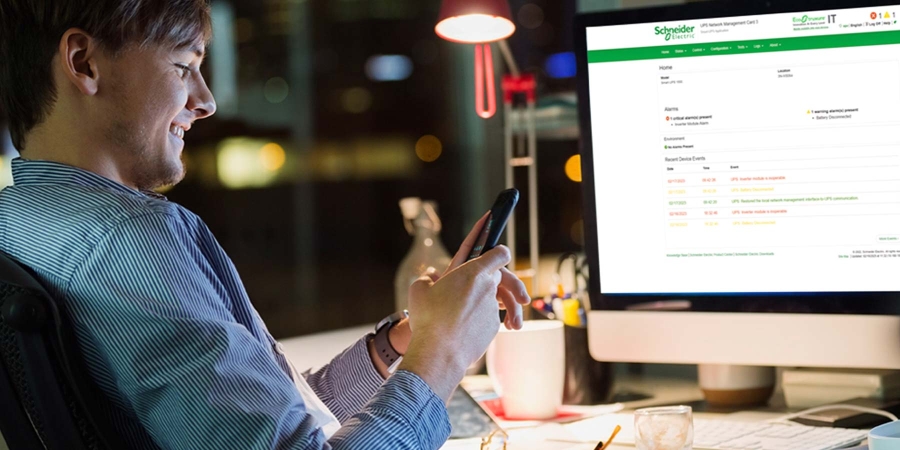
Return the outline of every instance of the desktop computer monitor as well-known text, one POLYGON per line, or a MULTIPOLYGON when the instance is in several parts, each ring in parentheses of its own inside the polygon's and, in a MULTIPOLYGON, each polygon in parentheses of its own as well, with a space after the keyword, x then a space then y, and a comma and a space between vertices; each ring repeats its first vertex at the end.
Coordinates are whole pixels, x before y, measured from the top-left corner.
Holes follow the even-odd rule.
POLYGON ((610 361, 823 367, 900 368, 900 14, 900 2, 832 1, 719 1, 581 15, 575 21, 585 214, 585 240, 590 269, 589 347, 595 360, 610 361))

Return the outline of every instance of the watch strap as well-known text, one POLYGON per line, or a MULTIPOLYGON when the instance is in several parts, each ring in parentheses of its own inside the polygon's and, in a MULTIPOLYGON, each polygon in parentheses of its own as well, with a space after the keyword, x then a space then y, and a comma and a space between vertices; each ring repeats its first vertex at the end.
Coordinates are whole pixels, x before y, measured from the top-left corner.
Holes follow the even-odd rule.
POLYGON ((385 326, 378 330, 374 335, 373 339, 376 351, 379 357, 386 366, 390 367, 402 356, 396 351, 390 343, 389 336, 390 327, 385 326))
POLYGON ((402 356, 390 343, 389 334, 391 328, 409 315, 406 311, 401 311, 393 314, 380 322, 373 337, 373 342, 378 356, 387 367, 393 366, 402 356))

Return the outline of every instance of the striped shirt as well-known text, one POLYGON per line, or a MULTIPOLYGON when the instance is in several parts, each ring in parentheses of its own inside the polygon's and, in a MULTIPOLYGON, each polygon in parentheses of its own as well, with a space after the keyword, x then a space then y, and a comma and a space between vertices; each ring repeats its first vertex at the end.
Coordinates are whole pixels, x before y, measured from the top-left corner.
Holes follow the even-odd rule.
POLYGON ((91 376, 110 401, 106 416, 133 449, 436 449, 449 437, 450 427, 444 403, 417 374, 399 370, 385 382, 373 367, 364 337, 320 370, 304 375, 310 386, 341 422, 341 429, 327 440, 308 411, 291 377, 289 365, 251 303, 233 264, 198 216, 156 194, 138 191, 88 171, 57 163, 16 158, 12 162, 14 185, 0 191, 0 249, 33 270, 56 299, 65 305, 91 376))

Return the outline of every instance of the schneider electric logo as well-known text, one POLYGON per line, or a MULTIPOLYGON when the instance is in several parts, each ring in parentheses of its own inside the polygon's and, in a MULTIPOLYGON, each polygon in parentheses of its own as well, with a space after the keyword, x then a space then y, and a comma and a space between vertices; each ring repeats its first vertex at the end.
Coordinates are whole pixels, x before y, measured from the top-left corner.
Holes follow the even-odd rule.
POLYGON ((826 20, 826 16, 814 16, 804 15, 801 17, 793 17, 792 19, 795 24, 820 23, 826 20))
POLYGON ((655 36, 664 35, 666 41, 672 40, 694 38, 694 26, 681 25, 676 27, 660 26, 655 26, 655 36))

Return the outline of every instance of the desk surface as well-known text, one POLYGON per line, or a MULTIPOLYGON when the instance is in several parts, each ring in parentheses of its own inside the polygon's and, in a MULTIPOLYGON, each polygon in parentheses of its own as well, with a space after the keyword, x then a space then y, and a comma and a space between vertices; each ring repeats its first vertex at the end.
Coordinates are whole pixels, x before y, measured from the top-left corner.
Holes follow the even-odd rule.
MULTIPOLYGON (((664 404, 679 404, 690 403, 702 398, 702 394, 696 383, 689 380, 656 378, 616 379, 616 390, 647 393, 653 395, 652 399, 623 403, 626 409, 616 414, 610 414, 592 419, 586 419, 584 423, 590 426, 577 427, 581 433, 587 429, 592 436, 597 433, 602 434, 597 440, 606 439, 616 424, 623 425, 632 421, 631 411, 639 408, 664 404)), ((530 432, 515 429, 516 422, 502 422, 501 426, 510 431, 517 445, 510 444, 509 450, 593 450, 596 443, 588 444, 579 444, 547 440, 548 436, 574 437, 562 425, 554 424, 536 428, 530 432)), ((754 412, 750 411, 730 414, 694 413, 695 417, 706 418, 719 418, 726 417, 730 420, 741 421, 762 421, 780 416, 784 413, 770 412, 754 412)), ((462 385, 468 390, 476 392, 485 390, 491 383, 487 376, 467 376, 462 385)), ((442 449, 451 450, 479 449, 478 439, 465 440, 448 442, 442 449)), ((609 449, 634 449, 633 444, 627 445, 613 445, 609 449)))
MULTIPOLYGON (((281 340, 286 354, 300 370, 320 367, 328 362, 337 354, 373 329, 375 324, 371 324, 329 332, 281 340)), ((687 380, 650 378, 616 379, 616 389, 653 394, 653 399, 624 403, 626 411, 653 405, 688 403, 702 398, 702 393, 695 382, 687 380)), ((520 436, 518 445, 510 445, 510 450, 593 450, 593 445, 546 441, 541 443, 537 437, 529 439, 526 431, 516 431, 520 436)), ((769 419, 780 414, 748 412, 728 415, 728 419, 754 421, 769 419)), ((479 441, 473 440, 450 441, 442 448, 446 450, 479 450, 479 441)), ((466 377, 462 385, 471 390, 479 390, 479 386, 489 385, 491 381, 485 376, 466 377)), ((722 417, 722 415, 698 412, 697 417, 722 417)), ((633 445, 613 445, 611 449, 634 449, 633 445)), ((611 417, 611 421, 629 419, 623 416, 611 417)))

